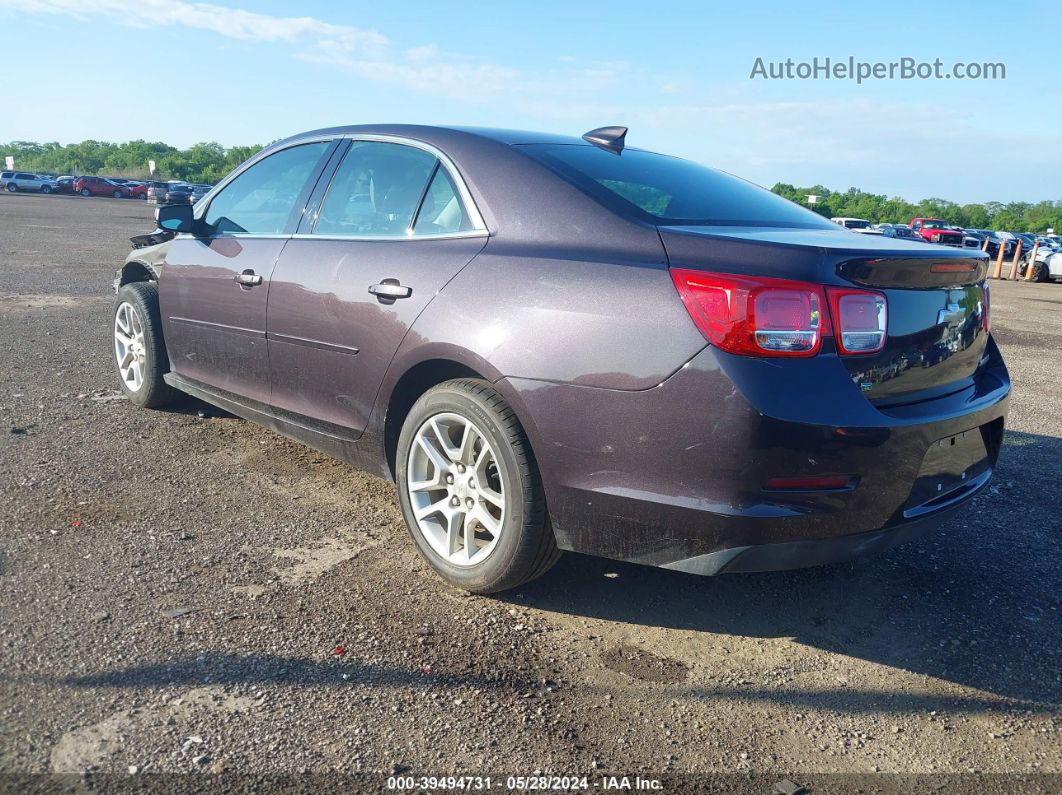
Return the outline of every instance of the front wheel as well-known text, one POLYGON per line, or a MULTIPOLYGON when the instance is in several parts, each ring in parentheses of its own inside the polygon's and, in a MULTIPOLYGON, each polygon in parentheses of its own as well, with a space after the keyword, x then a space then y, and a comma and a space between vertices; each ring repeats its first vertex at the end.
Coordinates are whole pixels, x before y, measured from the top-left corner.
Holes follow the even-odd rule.
POLYGON ((175 403, 181 394, 164 382, 163 376, 169 369, 163 337, 158 297, 158 285, 154 282, 134 282, 122 286, 115 299, 113 318, 113 353, 121 388, 130 401, 140 406, 155 408, 175 403))
POLYGON ((124 194, 121 190, 116 190, 112 192, 112 196, 117 199, 122 198, 124 194))
POLYGON ((518 419, 502 397, 485 380, 459 379, 439 384, 420 397, 407 416, 399 438, 396 470, 401 508, 412 538, 422 556, 447 582, 473 593, 491 593, 514 588, 545 573, 560 557, 547 516, 541 481, 533 452, 518 419))
POLYGON ((41 191, 44 194, 49 194, 53 191, 52 190, 50 186, 42 186, 41 191))

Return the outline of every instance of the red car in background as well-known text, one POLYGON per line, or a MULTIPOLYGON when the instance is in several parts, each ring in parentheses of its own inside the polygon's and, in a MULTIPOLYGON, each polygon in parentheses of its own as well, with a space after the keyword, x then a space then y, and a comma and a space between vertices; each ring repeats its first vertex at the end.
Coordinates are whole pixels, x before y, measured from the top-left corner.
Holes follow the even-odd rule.
POLYGON ((130 198, 145 200, 148 198, 149 183, 134 183, 127 183, 124 187, 128 189, 130 198))
POLYGON ((102 177, 84 176, 75 180, 73 186, 74 192, 86 196, 112 196, 116 198, 128 198, 131 194, 130 188, 102 177))
POLYGON ((963 233, 952 229, 947 221, 941 219, 925 218, 917 218, 912 220, 910 226, 914 233, 928 242, 963 248, 963 233))

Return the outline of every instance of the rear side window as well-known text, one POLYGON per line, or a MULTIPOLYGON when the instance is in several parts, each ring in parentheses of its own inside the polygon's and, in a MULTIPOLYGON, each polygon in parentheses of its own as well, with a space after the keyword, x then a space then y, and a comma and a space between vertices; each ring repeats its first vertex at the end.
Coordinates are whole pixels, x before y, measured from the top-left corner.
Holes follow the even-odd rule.
POLYGON ((415 235, 448 234, 469 231, 472 227, 452 180, 445 168, 440 165, 437 169, 418 212, 413 231, 415 235))
POLYGON ((310 176, 331 142, 318 142, 290 147, 269 156, 251 166, 234 179, 211 201, 204 220, 219 233, 282 234, 288 231, 288 221, 300 198, 310 176))
POLYGON ((629 148, 617 154, 592 145, 560 144, 524 144, 519 147, 529 155, 616 212, 655 224, 689 224, 833 228, 830 222, 815 213, 742 179, 683 159, 629 148))
POLYGON ((407 234, 414 214, 436 162, 434 155, 415 147, 400 144, 372 141, 353 141, 330 184, 313 229, 313 234, 382 237, 402 236, 407 234))
POLYGON ((39 179, 35 175, 27 173, 19 173, 15 175, 17 179, 28 180, 34 180, 39 179))

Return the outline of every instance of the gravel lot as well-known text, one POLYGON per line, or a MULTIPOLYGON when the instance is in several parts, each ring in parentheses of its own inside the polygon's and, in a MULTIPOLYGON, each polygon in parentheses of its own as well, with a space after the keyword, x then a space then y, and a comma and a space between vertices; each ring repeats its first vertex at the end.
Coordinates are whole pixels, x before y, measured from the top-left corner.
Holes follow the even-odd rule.
POLYGON ((0 767, 0 789, 14 788, 16 774, 95 772, 114 784, 168 771, 231 775, 364 774, 364 786, 382 790, 385 774, 589 774, 591 787, 606 773, 663 777, 674 790, 701 784, 763 792, 781 777, 827 792, 852 784, 830 774, 880 774, 861 780, 872 789, 899 781, 883 773, 933 774, 916 781, 957 791, 1060 791, 1062 750, 1062 535, 1058 491, 1062 459, 1062 284, 993 284, 993 324, 1015 384, 1009 427, 992 492, 935 535, 877 558, 803 572, 707 579, 568 554, 545 579, 499 598, 470 597, 447 588, 417 557, 400 518, 392 486, 258 428, 192 401, 174 413, 140 410, 117 395, 110 354, 111 279, 133 235, 150 230, 150 205, 128 200, 2 195, 0 199, 0 767), (688 777, 692 774, 751 774, 757 778, 688 777))

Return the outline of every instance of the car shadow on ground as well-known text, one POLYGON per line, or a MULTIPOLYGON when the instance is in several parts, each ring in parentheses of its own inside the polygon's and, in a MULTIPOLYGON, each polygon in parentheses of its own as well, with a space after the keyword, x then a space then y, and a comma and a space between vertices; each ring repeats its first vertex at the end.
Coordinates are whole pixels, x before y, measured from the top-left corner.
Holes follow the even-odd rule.
POLYGON ((346 657, 316 660, 270 655, 208 652, 193 656, 183 656, 161 662, 63 679, 62 684, 80 688, 152 688, 180 686, 279 684, 293 686, 337 686, 364 685, 402 687, 448 687, 526 689, 535 687, 532 683, 507 677, 490 678, 477 675, 437 673, 429 669, 399 667, 361 662, 346 657))
POLYGON ((933 677, 984 692, 987 697, 957 691, 948 696, 860 691, 844 687, 823 692, 779 687, 704 690, 693 693, 709 697, 731 696, 855 711, 871 709, 985 709, 990 703, 1054 711, 1062 701, 1062 645, 1060 544, 1062 529, 1051 490, 1040 473, 1062 471, 1062 439, 1008 431, 994 481, 970 506, 929 536, 873 558, 802 571, 703 578, 665 570, 569 554, 546 577, 502 598, 541 610, 610 621, 704 633, 706 641, 725 645, 726 637, 791 638, 799 644, 933 677))

